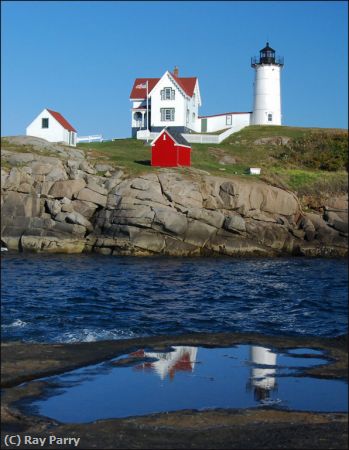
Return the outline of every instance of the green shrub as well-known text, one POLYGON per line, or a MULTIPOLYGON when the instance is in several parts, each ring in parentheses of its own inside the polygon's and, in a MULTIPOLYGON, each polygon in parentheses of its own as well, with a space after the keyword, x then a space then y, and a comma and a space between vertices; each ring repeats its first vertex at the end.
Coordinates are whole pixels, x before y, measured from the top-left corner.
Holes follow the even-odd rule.
POLYGON ((313 169, 317 169, 329 171, 348 170, 348 133, 315 133, 310 135, 292 139, 288 145, 283 147, 281 152, 275 156, 279 159, 288 163, 295 164, 298 166, 313 169))

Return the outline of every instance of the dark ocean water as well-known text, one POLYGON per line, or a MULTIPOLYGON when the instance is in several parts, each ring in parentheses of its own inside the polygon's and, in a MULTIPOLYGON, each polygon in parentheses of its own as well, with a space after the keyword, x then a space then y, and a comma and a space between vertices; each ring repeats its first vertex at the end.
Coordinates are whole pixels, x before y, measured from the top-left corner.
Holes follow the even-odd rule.
POLYGON ((297 335, 336 336, 347 332, 348 305, 347 300, 348 276, 346 259, 310 259, 304 258, 274 259, 192 258, 178 258, 155 257, 151 258, 113 257, 94 255, 40 255, 6 254, 1 256, 1 327, 3 340, 20 340, 34 342, 65 342, 88 341, 191 332, 256 332, 271 335, 297 335))

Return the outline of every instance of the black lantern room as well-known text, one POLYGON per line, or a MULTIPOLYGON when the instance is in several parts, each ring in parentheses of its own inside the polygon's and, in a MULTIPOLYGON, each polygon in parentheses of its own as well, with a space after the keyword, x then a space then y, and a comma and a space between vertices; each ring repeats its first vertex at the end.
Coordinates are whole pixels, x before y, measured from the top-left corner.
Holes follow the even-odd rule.
POLYGON ((281 57, 276 57, 275 52, 275 50, 269 46, 269 42, 267 42, 265 47, 264 48, 260 50, 260 54, 259 58, 254 56, 251 60, 251 64, 253 68, 257 65, 265 64, 269 64, 283 66, 283 58, 281 57))
POLYGON ((260 63, 263 64, 274 64, 275 62, 275 50, 273 49, 269 46, 269 42, 267 42, 265 47, 261 50, 260 51, 260 63))

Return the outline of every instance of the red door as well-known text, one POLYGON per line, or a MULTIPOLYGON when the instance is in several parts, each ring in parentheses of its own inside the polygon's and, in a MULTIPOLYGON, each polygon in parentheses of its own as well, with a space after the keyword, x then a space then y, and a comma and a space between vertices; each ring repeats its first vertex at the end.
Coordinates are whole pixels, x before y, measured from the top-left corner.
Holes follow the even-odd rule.
POLYGON ((182 166, 190 166, 191 164, 191 148, 187 147, 181 147, 183 146, 179 147, 178 148, 178 164, 182 166))

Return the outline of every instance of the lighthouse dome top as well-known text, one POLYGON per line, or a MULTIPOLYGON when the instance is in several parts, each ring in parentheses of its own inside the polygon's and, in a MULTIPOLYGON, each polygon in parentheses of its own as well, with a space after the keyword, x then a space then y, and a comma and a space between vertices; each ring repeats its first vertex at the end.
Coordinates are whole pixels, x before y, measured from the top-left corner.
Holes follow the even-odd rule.
POLYGON ((270 52, 274 52, 275 54, 275 50, 273 49, 269 46, 269 42, 266 42, 266 46, 262 49, 261 48, 260 53, 270 52))
POLYGON ((276 57, 275 50, 269 46, 269 42, 266 42, 266 46, 262 49, 261 48, 259 57, 255 57, 251 58, 251 66, 254 67, 264 64, 270 65, 274 65, 283 66, 284 64, 283 57, 276 57))

